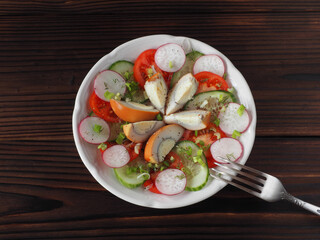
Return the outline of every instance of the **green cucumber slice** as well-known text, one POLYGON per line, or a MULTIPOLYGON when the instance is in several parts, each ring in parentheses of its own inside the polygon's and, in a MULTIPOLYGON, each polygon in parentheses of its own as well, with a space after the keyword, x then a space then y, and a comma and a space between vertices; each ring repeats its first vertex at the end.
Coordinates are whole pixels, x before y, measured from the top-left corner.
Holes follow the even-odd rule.
POLYGON ((197 51, 192 51, 186 55, 186 60, 182 68, 178 71, 173 74, 172 77, 170 84, 170 88, 172 88, 173 87, 175 83, 177 83, 179 79, 183 76, 188 73, 192 73, 193 71, 193 66, 195 62, 199 57, 205 55, 197 51))
POLYGON ((193 97, 193 99, 189 100, 184 107, 185 110, 188 110, 203 109, 211 112, 211 121, 215 121, 219 113, 219 112, 222 108, 224 106, 230 102, 236 102, 236 99, 234 95, 230 92, 222 90, 215 90, 213 91, 203 92, 198 94, 193 97))
POLYGON ((144 93, 143 89, 141 89, 139 85, 134 79, 133 72, 133 68, 134 64, 131 62, 124 60, 120 60, 118 61, 113 63, 109 68, 109 70, 112 70, 121 74, 126 81, 127 89, 125 96, 125 98, 129 98, 131 101, 140 103, 144 103, 147 99, 145 94, 144 93))
POLYGON ((146 162, 143 157, 140 156, 130 162, 126 165, 120 168, 115 168, 113 169, 116 177, 121 184, 128 188, 135 188, 140 186, 149 178, 148 174, 141 173, 140 169, 143 169, 147 171, 148 167, 146 162))
POLYGON ((185 140, 185 141, 178 142, 172 151, 178 154, 182 162, 183 166, 183 171, 185 172, 187 180, 186 191, 197 191, 202 189, 206 184, 208 180, 209 176, 209 170, 206 159, 203 153, 199 155, 202 161, 202 165, 198 162, 194 162, 193 157, 198 156, 198 150, 201 150, 194 142, 185 140))
POLYGON ((134 80, 133 77, 133 68, 134 64, 131 62, 124 60, 120 60, 115 62, 109 67, 109 70, 112 70, 121 74, 126 81, 130 80, 134 80))

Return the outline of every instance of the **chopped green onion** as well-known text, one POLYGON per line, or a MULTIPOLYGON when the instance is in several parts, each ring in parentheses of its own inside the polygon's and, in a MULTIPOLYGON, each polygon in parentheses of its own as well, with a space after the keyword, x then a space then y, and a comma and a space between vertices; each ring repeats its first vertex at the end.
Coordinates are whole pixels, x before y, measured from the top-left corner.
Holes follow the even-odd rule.
POLYGON ((214 133, 214 134, 217 138, 218 141, 221 137, 221 134, 218 132, 214 133))
POLYGON ((203 140, 201 140, 197 139, 195 142, 196 144, 200 144, 202 146, 206 145, 205 144, 203 140))
POLYGON ((198 130, 195 130, 195 135, 197 138, 198 134, 198 130))
POLYGON ((164 166, 161 166, 160 169, 160 171, 162 171, 166 169, 168 167, 164 166))
POLYGON ((223 76, 223 79, 226 80, 227 76, 227 75, 226 71, 223 76))
POLYGON ((150 78, 153 74, 153 69, 152 68, 148 68, 147 71, 148 77, 150 78))
POLYGON ((234 130, 232 134, 232 138, 236 138, 235 139, 241 136, 241 133, 239 131, 235 130, 234 130))
POLYGON ((173 62, 171 61, 169 61, 169 68, 173 68, 173 62))
POLYGON ((238 115, 241 116, 242 116, 245 110, 245 106, 242 104, 241 104, 237 111, 238 115))
POLYGON ((167 167, 171 166, 170 165, 167 161, 163 161, 163 164, 167 167))
POLYGON ((124 139, 126 138, 125 134, 122 132, 120 133, 119 134, 116 139, 116 143, 118 144, 122 144, 124 139))
POLYGON ((176 161, 175 160, 175 159, 172 155, 170 158, 171 163, 172 162, 176 161))
POLYGON ((97 124, 94 124, 93 128, 94 132, 99 133, 102 131, 102 126, 97 124))
POLYGON ((214 120, 214 124, 217 126, 221 125, 220 124, 220 120, 221 119, 217 118, 214 120))
POLYGON ((162 115, 159 113, 156 117, 156 118, 158 121, 162 121, 163 119, 162 115))
POLYGON ((203 150, 201 149, 197 151, 197 155, 193 157, 193 161, 196 163, 198 163, 202 165, 203 167, 205 164, 202 159, 203 150))
POLYGON ((107 91, 104 93, 104 97, 108 100, 110 100, 113 96, 114 98, 115 94, 111 92, 107 91))
POLYGON ((125 79, 128 80, 130 79, 133 74, 133 72, 126 71, 124 74, 125 79))
POLYGON ((192 155, 192 148, 190 146, 186 148, 186 154, 190 156, 192 155))
POLYGON ((98 149, 104 150, 103 151, 107 149, 107 145, 105 143, 101 143, 98 147, 98 149))
POLYGON ((88 115, 88 116, 92 116, 93 115, 93 111, 91 111, 88 115))
POLYGON ((121 100, 121 94, 119 93, 117 93, 114 98, 116 100, 121 100))

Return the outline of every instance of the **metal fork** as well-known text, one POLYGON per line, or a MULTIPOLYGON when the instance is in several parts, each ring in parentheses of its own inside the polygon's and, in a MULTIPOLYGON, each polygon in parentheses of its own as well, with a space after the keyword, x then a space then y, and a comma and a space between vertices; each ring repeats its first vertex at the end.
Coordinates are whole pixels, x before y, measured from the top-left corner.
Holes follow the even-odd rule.
POLYGON ((269 202, 273 202, 281 200, 287 200, 305 209, 318 215, 320 215, 320 208, 316 206, 309 203, 303 201, 293 196, 287 192, 279 179, 273 176, 268 174, 246 166, 236 163, 225 158, 219 157, 219 159, 227 163, 224 164, 216 163, 220 168, 211 168, 216 173, 212 176, 247 192, 253 195, 269 202))

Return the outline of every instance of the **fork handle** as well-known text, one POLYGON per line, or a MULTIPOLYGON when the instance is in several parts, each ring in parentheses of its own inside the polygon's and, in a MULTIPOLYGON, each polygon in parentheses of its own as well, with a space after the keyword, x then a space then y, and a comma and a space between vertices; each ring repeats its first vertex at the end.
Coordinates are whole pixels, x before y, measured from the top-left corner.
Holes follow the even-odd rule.
POLYGON ((306 202, 297 198, 286 192, 283 195, 283 199, 288 200, 288 201, 293 203, 311 212, 317 214, 315 215, 320 215, 320 207, 314 205, 306 202))

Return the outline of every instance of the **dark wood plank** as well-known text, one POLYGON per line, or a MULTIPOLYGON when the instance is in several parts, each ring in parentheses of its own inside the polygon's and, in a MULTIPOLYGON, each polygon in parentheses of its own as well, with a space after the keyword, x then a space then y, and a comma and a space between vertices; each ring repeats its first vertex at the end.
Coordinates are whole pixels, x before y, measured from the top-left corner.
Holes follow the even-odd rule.
POLYGON ((56 139, 73 139, 70 134, 72 109, 77 90, 86 74, 96 61, 120 44, 139 36, 164 32, 176 35, 183 35, 199 39, 215 47, 229 57, 243 74, 251 87, 257 105, 258 119, 257 136, 320 136, 320 110, 319 99, 320 75, 319 71, 320 57, 319 41, 320 37, 320 29, 317 23, 320 19, 319 14, 310 13, 307 17, 303 14, 267 14, 257 15, 243 14, 230 14, 199 17, 174 17, 163 19, 146 17, 134 18, 117 18, 106 16, 71 16, 63 16, 58 19, 48 16, 40 16, 1 18, 0 73, 0 139, 56 139), (208 36, 207 28, 213 34, 208 36), (205 23, 199 27, 197 22, 205 23))
MULTIPOLYGON (((248 194, 232 187, 227 187, 214 196, 200 203, 187 207, 168 210, 158 210, 136 206, 117 198, 106 191, 94 181, 80 160, 73 145, 72 141, 56 142, 46 141, 23 142, 19 141, 9 141, 0 145, 0 214, 0 239, 7 239, 52 239, 86 238, 125 239, 195 239, 233 239, 242 235, 247 239, 317 239, 320 235, 318 226, 319 218, 287 202, 267 203, 248 194)), ((278 176, 284 183, 288 191, 294 195, 312 203, 320 205, 320 161, 318 152, 320 140, 312 138, 257 138, 252 154, 247 164, 251 166, 278 176)))
POLYGON ((63 14, 109 14, 113 16, 122 15, 144 15, 147 13, 152 13, 152 15, 175 14, 173 15, 204 14, 231 12, 254 12, 258 13, 265 12, 311 12, 320 10, 320 5, 318 0, 311 0, 305 1, 301 0, 293 1, 288 0, 278 1, 254 0, 238 1, 240 0, 222 1, 200 1, 180 0, 173 3, 169 0, 130 1, 126 0, 122 1, 105 1, 101 0, 95 1, 86 0, 76 1, 58 1, 54 0, 32 1, 23 1, 14 0, 10 1, 0 1, 0 15, 24 15, 63 14))

